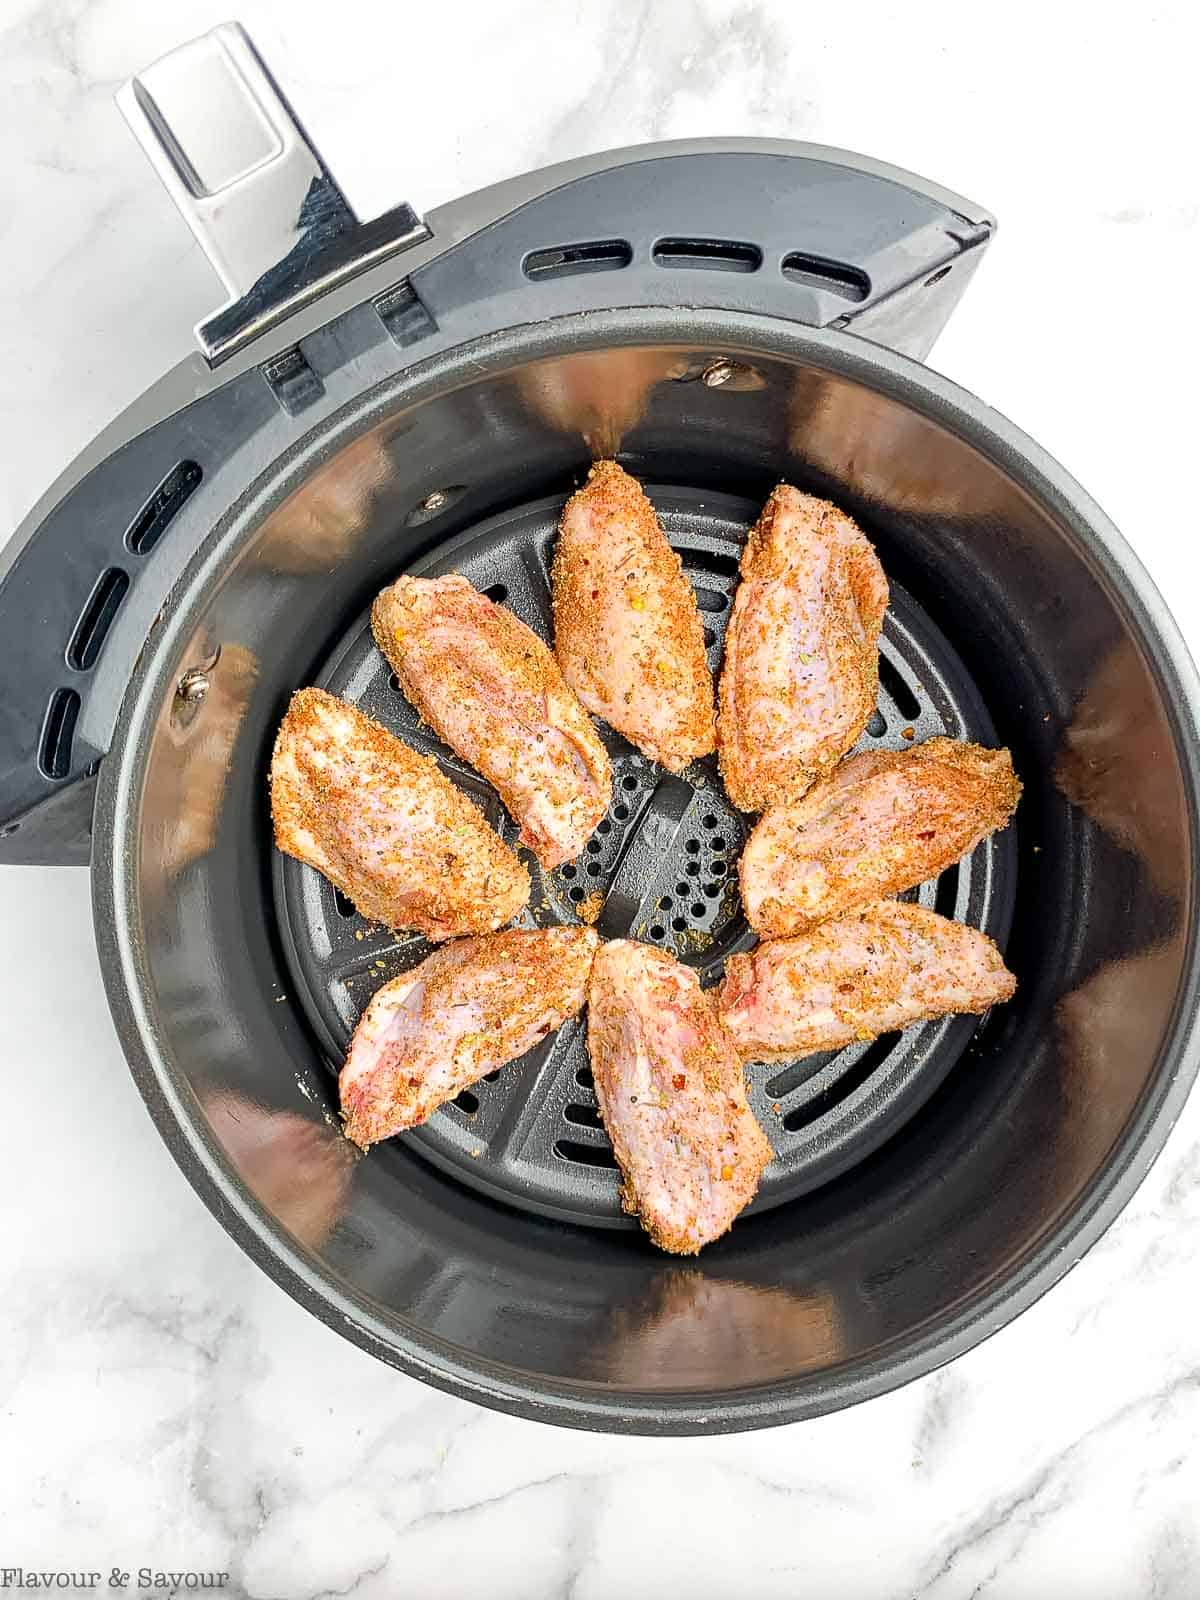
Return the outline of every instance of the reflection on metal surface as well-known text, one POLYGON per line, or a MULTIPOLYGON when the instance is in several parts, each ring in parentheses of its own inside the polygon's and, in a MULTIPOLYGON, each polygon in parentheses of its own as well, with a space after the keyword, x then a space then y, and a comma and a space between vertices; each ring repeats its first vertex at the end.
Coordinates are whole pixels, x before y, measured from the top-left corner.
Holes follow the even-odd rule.
POLYGON ((1070 1133, 1057 1144, 1060 1163, 1070 1154, 1070 1171, 1064 1171, 1058 1180, 1080 1181, 1094 1171, 1123 1130, 1145 1088, 1159 1046, 1164 1017, 1169 1016, 1182 976, 1182 951, 1176 939, 1144 952, 1107 962, 1057 1005, 1055 1017, 1061 1089, 1065 1099, 1065 1128, 1070 1133))
POLYGON ((1102 660, 1077 700, 1072 720, 1064 732, 1053 776, 1060 791, 1122 846, 1140 858, 1158 891, 1165 893, 1178 892, 1186 878, 1188 863, 1180 858, 1180 841, 1186 837, 1186 804, 1170 744, 1170 733, 1144 662, 1127 639, 1102 660))
POLYGON ((710 1276, 696 1268, 658 1270, 640 1301, 614 1309, 608 1329, 598 1339, 595 1354, 596 1375, 624 1388, 657 1391, 676 1389, 702 1391, 709 1386, 728 1386, 742 1376, 763 1383, 834 1365, 845 1349, 836 1303, 828 1290, 819 1286, 808 1292, 782 1287, 766 1287, 710 1276))
POLYGON ((170 787, 157 790, 148 801, 148 821, 163 838, 164 857, 177 872, 213 847, 232 753, 258 676, 258 662, 250 650, 241 644, 226 644, 217 651, 208 669, 193 669, 182 676, 166 721, 167 734, 181 757, 170 769, 174 780, 170 787), (202 678, 203 693, 184 693, 185 681, 196 687, 202 678))
POLYGON ((378 433, 370 433, 346 446, 302 487, 271 514, 264 525, 259 548, 262 559, 277 572, 296 576, 326 570, 345 557, 365 532, 376 494, 395 476, 392 460, 378 433))
POLYGON ((861 497, 893 510, 930 516, 967 517, 1001 514, 1012 493, 1000 477, 979 473, 955 442, 926 417, 898 406, 892 399, 815 369, 797 369, 789 406, 789 444, 797 459, 861 497))
POLYGON ((263 1208, 305 1245, 319 1249, 345 1212, 358 1153, 332 1124, 260 1105, 224 1087, 202 1097, 211 1129, 250 1192, 263 1208))
POLYGON ((655 386, 679 375, 679 353, 667 350, 618 349, 574 354, 571 359, 534 364, 517 376, 523 400, 549 425, 561 431, 582 437, 595 457, 614 456, 621 448, 626 436, 643 420, 655 386))

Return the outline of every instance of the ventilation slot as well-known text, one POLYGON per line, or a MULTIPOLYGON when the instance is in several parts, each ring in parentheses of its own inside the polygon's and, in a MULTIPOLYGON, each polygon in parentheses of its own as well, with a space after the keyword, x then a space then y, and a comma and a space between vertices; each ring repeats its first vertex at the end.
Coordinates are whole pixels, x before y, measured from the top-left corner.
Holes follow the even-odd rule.
POLYGON ((740 568, 738 558, 717 552, 704 551, 701 556, 695 552, 679 552, 687 559, 702 562, 706 574, 719 574, 732 579, 738 576, 740 568))
POLYGON ((561 1158, 574 1163, 604 1168, 615 1168, 616 1161, 609 1147, 588 1144, 571 1140, 558 1140, 554 1146, 554 1153, 561 1158))
POLYGON ((866 732, 873 738, 881 738, 887 731, 887 722, 877 708, 872 714, 866 725, 866 732))
POLYGON ((651 256, 657 265, 668 268, 699 269, 746 273, 756 272, 762 265, 762 252, 757 246, 747 243, 715 239, 681 238, 664 238, 655 243, 651 256))
POLYGON ((944 872, 937 881, 934 910, 939 914, 949 919, 954 920, 958 897, 959 879, 959 866, 955 865, 944 872))
POLYGON ((786 256, 782 263, 783 276, 788 280, 813 289, 831 292, 846 300, 857 303, 866 299, 870 292, 870 279, 864 271, 849 265, 794 251, 786 256))
POLYGON ((468 1089, 465 1089, 451 1102, 468 1116, 473 1116, 479 1111, 479 1101, 477 1096, 468 1089))
POLYGON ((602 1127, 602 1122, 598 1109, 592 1106, 570 1103, 565 1106, 563 1115, 566 1121, 579 1126, 584 1126, 598 1129, 602 1127))
POLYGON ((334 895, 335 908, 339 916, 346 919, 352 918, 357 914, 356 909, 351 900, 340 890, 335 890, 334 895))
POLYGON ((437 323, 428 311, 409 282, 405 281, 375 302, 376 309, 393 341, 402 348, 416 343, 437 331, 437 323))
POLYGON ((594 272, 620 270, 631 264, 633 253, 630 244, 622 240, 594 241, 532 252, 523 260, 522 267, 527 279, 538 281, 594 272))
POLYGON ((850 1067, 846 1072, 828 1085, 810 1101, 786 1114, 783 1119, 783 1127, 789 1132, 794 1132, 816 1121, 836 1104, 846 1099, 872 1076, 886 1059, 902 1036, 894 1031, 876 1039, 850 1067))
POLYGON ((188 460, 180 463, 169 473, 144 506, 126 533, 125 542, 131 552, 140 556, 148 555, 158 542, 171 521, 203 478, 202 470, 196 462, 188 460))
POLYGON ((702 611, 712 613, 718 613, 725 609, 727 602, 725 596, 708 589, 698 587, 694 590, 698 608, 702 611))
POLYGON ((879 662, 879 673, 880 685, 891 699, 902 716, 913 722, 921 715, 921 704, 910 687, 887 657, 881 654, 879 662))
POLYGON ((508 598, 508 587, 503 583, 495 583, 482 592, 496 604, 501 604, 508 598))
POLYGON ((804 1082, 814 1076, 835 1059, 838 1051, 827 1051, 811 1055, 792 1063, 783 1071, 765 1084, 765 1092, 770 1100, 784 1099, 804 1082))
POLYGON ((43 776, 55 780, 65 778, 70 772, 73 737, 81 702, 79 694, 74 689, 58 688, 51 697, 45 718, 39 750, 39 767, 43 776))
POLYGON ((68 664, 76 671, 87 671, 94 665, 100 654, 105 638, 129 587, 128 575, 119 569, 111 568, 103 574, 97 582, 77 622, 67 649, 68 664))
POLYGON ((267 363, 262 370, 267 381, 279 402, 289 414, 295 416, 307 409, 324 395, 324 384, 308 363, 298 345, 267 363))

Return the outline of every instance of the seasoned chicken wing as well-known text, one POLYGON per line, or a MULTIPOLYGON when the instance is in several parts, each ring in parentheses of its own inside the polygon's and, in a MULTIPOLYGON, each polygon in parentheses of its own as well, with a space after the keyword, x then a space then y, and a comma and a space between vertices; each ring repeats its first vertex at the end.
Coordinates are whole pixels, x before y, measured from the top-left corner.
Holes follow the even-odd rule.
POLYGON ((750 925, 764 937, 787 936, 879 898, 891 896, 935 876, 1008 821, 1021 795, 1009 752, 938 737, 906 751, 871 751, 852 756, 801 800, 766 811, 752 831, 738 866, 743 903, 750 925))
POLYGON ((614 461, 600 461, 564 509, 553 569, 555 651, 563 674, 588 709, 615 728, 652 759, 675 773, 715 747, 712 683, 706 660, 703 628, 694 593, 640 485, 614 461))
POLYGON ((275 841, 279 849, 316 868, 346 894, 365 917, 396 928, 416 930, 435 940, 495 929, 518 914, 530 894, 529 874, 472 803, 448 781, 431 758, 421 756, 354 706, 317 688, 298 690, 278 731, 270 772, 275 841))
POLYGON ((607 754, 591 721, 562 676, 553 655, 541 639, 514 614, 475 589, 466 578, 454 575, 431 580, 404 576, 377 597, 371 613, 375 640, 397 675, 405 694, 438 735, 492 784, 521 828, 521 842, 529 846, 547 870, 578 856, 611 801, 611 769, 607 754))
POLYGON ((358 1025, 338 1081, 347 1137, 363 1147, 424 1122, 438 1107, 487 1074, 517 1058, 582 1009, 598 937, 590 928, 511 930, 450 943, 375 993, 358 1025))
POLYGON ((980 1013, 1014 995, 1016 983, 994 943, 978 930, 947 919, 919 905, 883 900, 793 938, 760 944, 752 953, 731 956, 718 1000, 718 1012, 743 1061, 790 1060, 904 1028, 919 1021, 951 1013, 980 1013))
POLYGON ((741 578, 727 630, 717 731, 721 773, 729 799, 743 811, 756 811, 800 796, 856 743, 874 709, 878 693, 878 640, 888 601, 887 581, 873 549, 851 518, 830 504, 782 483, 774 490, 748 540, 741 561, 741 578))
POLYGON ((690 1255, 725 1232, 753 1196, 773 1151, 749 1107, 737 1055, 695 973, 663 952, 633 941, 618 940, 602 945, 593 965, 588 998, 588 1040, 597 1100, 623 1176, 622 1202, 626 1211, 637 1214, 653 1241, 665 1250, 690 1255))

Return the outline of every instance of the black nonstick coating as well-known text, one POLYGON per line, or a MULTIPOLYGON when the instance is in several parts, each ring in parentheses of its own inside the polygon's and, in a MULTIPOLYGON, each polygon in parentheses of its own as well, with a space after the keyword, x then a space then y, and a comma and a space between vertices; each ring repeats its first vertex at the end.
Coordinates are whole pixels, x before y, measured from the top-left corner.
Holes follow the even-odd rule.
MULTIPOLYGON (((548 873, 522 848, 534 889, 520 925, 545 926, 577 922, 580 902, 598 891, 605 898, 598 925, 603 936, 635 938, 668 950, 698 970, 706 987, 720 978, 727 955, 754 945, 737 893, 736 864, 752 821, 727 802, 712 757, 696 762, 678 779, 657 767, 606 726, 614 773, 613 805, 579 859, 548 873)), ((586 1019, 580 1017, 517 1060, 469 1088, 403 1141, 460 1181, 525 1210, 592 1226, 637 1227, 620 1208, 616 1165, 597 1110, 585 1040, 586 1019)), ((926 1101, 959 1060, 986 1019, 951 1016, 797 1061, 750 1067, 750 1102, 776 1151, 751 1208, 761 1212, 810 1191, 872 1153, 926 1101)), ((277 853, 274 864, 275 901, 297 996, 335 1072, 362 1010, 377 988, 430 953, 426 940, 369 924, 313 869, 277 853)), ((894 583, 882 641, 880 700, 859 748, 905 748, 936 734, 994 745, 997 736, 982 697, 953 648, 912 597, 894 583)), ((435 549, 410 568, 420 576, 460 572, 549 640, 551 633, 549 571, 562 496, 510 509, 435 549)), ((650 485, 650 494, 698 596, 711 669, 718 671, 742 545, 758 508, 750 502, 712 492, 650 485)), ((518 829, 487 784, 419 722, 374 643, 366 613, 335 644, 317 680, 435 759, 514 846, 518 829)), ((982 928, 1004 948, 1012 918, 1017 858, 1016 824, 907 897, 982 928)))

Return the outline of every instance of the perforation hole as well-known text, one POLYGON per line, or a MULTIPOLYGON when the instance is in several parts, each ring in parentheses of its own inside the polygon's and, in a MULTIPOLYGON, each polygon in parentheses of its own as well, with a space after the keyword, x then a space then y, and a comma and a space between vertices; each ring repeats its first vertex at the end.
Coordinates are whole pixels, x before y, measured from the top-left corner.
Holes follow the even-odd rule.
POLYGON ((699 876, 701 869, 698 863, 694 861, 689 861, 684 868, 688 877, 695 877, 699 876))
POLYGON ((598 877, 602 869, 600 864, 594 860, 591 860, 586 863, 586 872, 589 877, 598 877))
POLYGON ((621 787, 627 792, 634 792, 638 787, 638 782, 636 777, 631 774, 626 774, 621 781, 621 787))
POLYGON ((705 647, 710 648, 716 643, 716 634, 711 628, 705 627, 703 630, 703 638, 705 647))
POLYGON ((866 725, 866 731, 872 738, 881 738, 887 731, 887 723, 880 711, 875 710, 866 725))
POLYGON ((572 1102, 566 1105, 563 1113, 565 1120, 578 1126, 584 1126, 594 1128, 601 1128, 603 1124, 597 1108, 572 1102))
POLYGON ((453 1104, 469 1116, 474 1116, 479 1110, 479 1099, 470 1089, 465 1089, 454 1099, 453 1104))
POLYGON ((630 814, 629 809, 625 804, 619 804, 614 808, 613 815, 617 820, 622 821, 627 820, 630 814))
POLYGON ((718 613, 725 609, 727 601, 725 596, 715 591, 700 587, 696 587, 694 591, 698 608, 702 611, 712 613, 718 613))
POLYGON ((507 598, 509 591, 506 584, 498 582, 483 590, 484 594, 496 604, 502 604, 507 598))
POLYGON ((576 1083, 581 1087, 588 1089, 594 1088, 594 1079, 592 1070, 590 1066, 582 1066, 576 1071, 575 1078, 576 1083))
POLYGON ((671 896, 665 895, 659 900, 659 908, 663 910, 670 910, 674 904, 671 896))
POLYGON ((340 890, 334 889, 334 902, 336 911, 339 916, 345 919, 353 918, 357 913, 353 902, 340 890))
POLYGON ((585 896, 584 889, 578 885, 569 890, 569 898, 574 904, 578 904, 582 902, 585 896))
POLYGON ((690 854, 695 854, 699 852, 701 847, 698 839, 693 838, 686 841, 686 852, 690 854))
POLYGON ((563 1139, 555 1142, 554 1151, 557 1156, 565 1160, 594 1167, 611 1168, 616 1167, 616 1160, 609 1147, 589 1144, 577 1141, 563 1139))
POLYGON ((656 924, 649 929, 650 937, 654 940, 661 940, 665 935, 665 930, 662 925, 656 924))
POLYGON ((710 813, 701 818, 701 825, 706 829, 710 830, 714 829, 718 826, 719 820, 716 816, 710 813))
POLYGON ((697 901, 692 904, 691 909, 693 917, 700 918, 704 917, 707 909, 703 902, 697 901))
POLYGON ((880 684, 896 706, 902 716, 913 722, 921 713, 921 705, 909 685, 886 656, 880 656, 879 671, 880 684))
POLYGON ((845 1100, 872 1076, 890 1054, 901 1036, 898 1031, 880 1036, 872 1043, 844 1074, 835 1079, 810 1101, 786 1114, 783 1119, 783 1127, 789 1132, 793 1132, 816 1121, 835 1105, 845 1100))
POLYGON ((600 835, 605 836, 609 835, 612 831, 612 823, 606 818, 598 822, 597 831, 600 835))
POLYGON ((685 918, 677 915, 672 921, 671 925, 674 931, 681 933, 687 930, 688 924, 685 918))
POLYGON ((595 855, 600 852, 600 845, 595 839, 591 839, 587 843, 585 847, 587 854, 595 855))
POLYGON ((570 881, 576 877, 577 873, 576 865, 568 863, 563 865, 560 869, 561 876, 566 880, 570 881))

